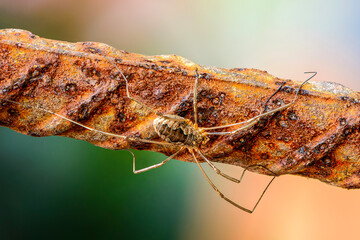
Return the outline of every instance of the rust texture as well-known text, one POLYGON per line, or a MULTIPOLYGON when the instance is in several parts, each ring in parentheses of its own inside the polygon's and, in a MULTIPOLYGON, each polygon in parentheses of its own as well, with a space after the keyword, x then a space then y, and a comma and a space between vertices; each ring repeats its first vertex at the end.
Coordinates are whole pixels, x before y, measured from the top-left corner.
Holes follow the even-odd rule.
MULTIPOLYGON (((199 126, 208 127, 240 122, 260 114, 268 97, 273 94, 284 80, 273 76, 264 71, 253 69, 225 69, 201 66, 177 55, 145 56, 114 49, 106 44, 89 42, 73 43, 44 39, 23 30, 8 29, 0 31, 0 97, 32 106, 45 108, 88 126, 104 131, 152 140, 160 140, 151 125, 157 116, 146 108, 127 98, 124 81, 111 63, 95 50, 100 50, 117 64, 129 80, 129 90, 134 98, 162 113, 178 115, 193 120, 193 90, 196 68, 200 75, 198 99, 199 126)), ((360 182, 360 93, 336 83, 310 81, 303 87, 295 104, 285 110, 264 118, 249 130, 239 132, 233 135, 219 136, 210 136, 210 140, 201 150, 210 160, 244 167, 256 164, 264 166, 279 175, 286 174, 293 174, 311 177, 336 186, 347 188, 360 188, 360 182)), ((175 152, 175 148, 111 137, 85 129, 61 118, 38 109, 30 108, 0 100, 0 124, 21 133, 38 137, 56 135, 83 140, 104 148, 115 149, 130 148, 160 152, 169 156, 175 152)), ((268 107, 272 109, 292 101, 301 82, 287 80, 285 86, 269 102, 268 107)), ((175 159, 186 161, 192 161, 190 154, 186 150, 175 159)), ((250 169, 263 175, 268 173, 262 168, 250 169)))

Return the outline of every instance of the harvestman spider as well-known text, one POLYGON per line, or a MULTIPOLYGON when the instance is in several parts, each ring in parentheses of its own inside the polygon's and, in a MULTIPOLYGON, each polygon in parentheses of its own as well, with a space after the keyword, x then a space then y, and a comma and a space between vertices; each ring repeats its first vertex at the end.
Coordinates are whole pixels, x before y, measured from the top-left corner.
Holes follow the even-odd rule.
MULTIPOLYGON (((134 98, 130 96, 128 80, 120 69, 106 56, 99 50, 97 51, 112 64, 121 75, 126 83, 126 91, 127 97, 144 107, 149 109, 158 116, 153 123, 154 130, 164 142, 143 139, 101 131, 84 125, 59 114, 51 111, 42 107, 32 106, 6 99, 0 98, 2 100, 29 108, 38 109, 47 112, 91 131, 97 132, 108 136, 122 138, 129 141, 134 141, 171 146, 175 146, 179 148, 176 152, 161 162, 157 164, 138 170, 135 169, 135 155, 129 150, 133 158, 133 171, 135 174, 144 172, 159 167, 163 165, 173 158, 183 150, 187 149, 192 155, 195 162, 213 189, 225 200, 245 212, 252 213, 256 208, 269 186, 277 175, 273 172, 265 167, 260 165, 251 165, 244 169, 239 180, 220 171, 211 161, 206 158, 200 150, 201 146, 205 145, 209 140, 208 135, 230 135, 243 130, 248 130, 257 123, 261 118, 275 113, 288 108, 295 103, 300 90, 304 84, 316 75, 316 72, 307 72, 314 74, 301 84, 298 89, 292 102, 280 107, 267 112, 264 110, 261 114, 242 122, 206 128, 198 127, 197 104, 197 92, 199 80, 199 75, 197 69, 193 95, 193 102, 194 122, 176 115, 163 114, 147 106, 134 98), (227 179, 239 184, 242 180, 246 170, 253 167, 259 167, 263 168, 273 175, 273 177, 268 184, 251 210, 241 206, 228 198, 218 189, 205 172, 195 154, 196 153, 218 174, 227 179), (231 127, 240 125, 244 125, 232 131, 214 132, 208 130, 212 130, 231 127)), ((265 104, 279 91, 285 83, 285 81, 268 99, 265 104)))

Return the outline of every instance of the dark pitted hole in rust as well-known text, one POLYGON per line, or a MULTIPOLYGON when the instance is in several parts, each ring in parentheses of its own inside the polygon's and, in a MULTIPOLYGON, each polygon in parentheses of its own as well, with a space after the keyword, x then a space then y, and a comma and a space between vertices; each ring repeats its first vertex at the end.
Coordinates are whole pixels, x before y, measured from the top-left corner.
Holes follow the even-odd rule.
POLYGON ((268 146, 270 149, 274 149, 276 147, 275 144, 271 143, 269 143, 268 146))
POLYGON ((305 155, 308 151, 306 147, 304 146, 305 147, 301 147, 298 151, 298 153, 303 154, 301 155, 305 155))
POLYGON ((289 111, 287 115, 288 119, 291 120, 298 120, 299 119, 297 115, 296 115, 294 111, 289 111))
POLYGON ((258 123, 254 126, 257 128, 261 128, 265 127, 268 122, 268 119, 270 118, 267 117, 259 119, 258 123))
POLYGON ((351 103, 356 104, 358 104, 360 101, 357 99, 351 99, 351 103))
POLYGON ((250 151, 253 145, 253 137, 255 137, 250 134, 246 134, 242 136, 236 136, 236 135, 229 138, 229 140, 227 140, 231 146, 233 146, 235 150, 240 150, 246 152, 246 151, 250 151))
POLYGON ((124 113, 120 112, 117 114, 118 121, 119 120, 121 122, 125 122, 126 120, 126 115, 124 113))
POLYGON ((308 90, 302 89, 299 91, 299 95, 309 95, 310 93, 308 90))
POLYGON ((296 90, 295 89, 289 86, 283 86, 280 91, 282 91, 288 93, 292 93, 296 90))
POLYGON ((103 52, 99 49, 94 47, 87 47, 86 49, 91 53, 98 53, 103 52))
POLYGON ((62 90, 62 88, 58 86, 54 87, 54 90, 53 90, 56 95, 60 94, 62 90))
POLYGON ((4 94, 12 90, 13 87, 11 86, 9 86, 7 87, 3 89, 2 90, 3 95, 4 94))
POLYGON ((75 66, 82 66, 83 64, 83 62, 79 60, 75 60, 74 63, 75 66))
POLYGON ((89 110, 89 106, 86 106, 88 105, 84 103, 82 104, 81 104, 77 112, 78 112, 77 118, 78 116, 78 120, 83 120, 89 117, 90 115, 89 110))
POLYGON ((214 107, 209 107, 211 108, 198 108, 198 119, 199 123, 202 123, 215 124, 216 120, 217 113, 214 107))
POLYGON ((211 77, 211 74, 205 73, 200 73, 199 76, 199 78, 207 79, 211 79, 212 75, 211 77))
POLYGON ((337 162, 331 159, 327 156, 325 157, 320 160, 320 164, 323 166, 329 167, 333 168, 336 167, 337 164, 335 163, 337 162))
POLYGON ((283 127, 284 128, 288 128, 289 127, 288 122, 284 120, 281 120, 277 122, 277 126, 283 127))
POLYGON ((178 109, 176 111, 176 115, 183 117, 185 117, 188 113, 191 109, 192 111, 192 102, 191 102, 187 100, 182 102, 179 105, 178 109))
POLYGON ((95 94, 97 95, 93 95, 91 98, 91 101, 94 102, 98 101, 100 98, 99 94, 95 94))
POLYGON ((216 105, 220 104, 220 99, 216 97, 212 100, 212 102, 215 106, 216 105))
POLYGON ((228 70, 233 71, 241 72, 246 70, 246 68, 232 68, 228 70))
POLYGON ((10 108, 10 110, 9 108, 7 112, 13 117, 18 117, 20 115, 19 111, 18 111, 14 109, 10 108))
POLYGON ((282 99, 276 98, 278 99, 275 99, 272 101, 275 105, 280 106, 284 103, 282 99))
POLYGON ((346 137, 351 134, 352 134, 355 129, 355 126, 353 130, 353 127, 349 127, 345 129, 344 130, 342 136, 342 137, 346 137))
POLYGON ((343 101, 346 101, 350 100, 350 97, 346 96, 342 96, 339 98, 343 101))
POLYGON ((64 88, 65 92, 69 93, 70 94, 75 94, 77 90, 77 85, 74 83, 70 83, 66 84, 64 88))
POLYGON ((322 143, 318 145, 314 148, 314 153, 319 154, 317 153, 324 152, 325 149, 327 149, 327 145, 326 143, 322 143))
POLYGON ((341 118, 339 119, 340 125, 340 126, 344 126, 348 123, 347 122, 346 118, 341 118))
POLYGON ((128 81, 132 80, 135 76, 135 74, 133 73, 129 73, 127 74, 123 73, 126 78, 128 81))
POLYGON ((164 64, 170 64, 171 62, 172 61, 164 60, 160 60, 159 62, 163 63, 164 64))
POLYGON ((292 137, 287 137, 285 136, 279 139, 282 140, 287 143, 291 141, 292 139, 292 137))

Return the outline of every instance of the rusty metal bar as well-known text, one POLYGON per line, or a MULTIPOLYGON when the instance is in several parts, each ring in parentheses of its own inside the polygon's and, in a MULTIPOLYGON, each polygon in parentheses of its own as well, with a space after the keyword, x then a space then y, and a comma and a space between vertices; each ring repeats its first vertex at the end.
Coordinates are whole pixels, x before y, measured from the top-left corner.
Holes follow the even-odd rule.
MULTIPOLYGON (((106 44, 89 42, 79 43, 71 43, 41 38, 27 31, 11 29, 0 30, 0 98, 22 103, 23 105, 14 104, 6 101, 0 101, 0 125, 24 134, 38 137, 56 135, 83 140, 104 148, 115 149, 133 148, 160 152, 170 156, 176 151, 174 147, 144 143, 108 136, 83 128, 56 116, 29 106, 44 108, 95 129, 126 136, 159 141, 158 137, 151 125, 156 116, 152 111, 126 97, 125 83, 114 66, 96 50, 101 51, 123 71, 129 81, 129 90, 134 98, 161 113, 174 114, 193 120, 193 90, 196 68, 200 76, 198 95, 198 122, 200 127, 210 127, 243 121, 260 114, 268 97, 272 95, 284 80, 275 77, 264 71, 253 69, 225 69, 201 66, 176 55, 163 56, 145 56, 114 49, 106 44)), ((336 83, 320 82, 311 82, 304 86, 295 104, 290 108, 263 119, 249 130, 239 132, 233 135, 219 136, 211 136, 210 141, 202 148, 202 152, 212 161, 225 163, 245 167, 256 164, 264 166, 278 175, 293 174, 311 177, 336 186, 347 188, 360 188, 360 102, 360 93, 336 83)), ((292 101, 300 82, 287 80, 284 88, 269 101, 268 107, 273 109, 292 101)), ((186 161, 192 161, 189 153, 185 151, 175 159, 186 161)), ((253 171, 264 174, 270 174, 263 168, 254 168, 253 171)))

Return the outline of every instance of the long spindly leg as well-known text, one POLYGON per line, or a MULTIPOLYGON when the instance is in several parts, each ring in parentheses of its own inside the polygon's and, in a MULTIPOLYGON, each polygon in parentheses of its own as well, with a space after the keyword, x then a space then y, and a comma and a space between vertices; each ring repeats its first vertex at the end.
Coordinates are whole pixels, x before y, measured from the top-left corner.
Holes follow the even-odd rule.
POLYGON ((98 52, 107 60, 113 65, 120 74, 125 81, 126 85, 126 93, 128 98, 134 101, 140 105, 150 110, 155 113, 155 114, 159 116, 163 116, 163 114, 144 104, 138 100, 130 96, 129 88, 129 84, 127 79, 123 72, 120 69, 111 59, 104 54, 101 50, 97 49, 97 53, 98 52))
MULTIPOLYGON (((251 210, 241 206, 225 196, 215 185, 210 179, 207 175, 204 170, 201 166, 195 155, 194 151, 192 149, 188 149, 191 153, 196 163, 207 180, 212 187, 219 195, 222 198, 231 204, 240 209, 248 213, 253 213, 256 208, 264 195, 268 188, 272 182, 274 180, 275 176, 273 177, 260 196, 258 200, 254 206, 251 210)), ((246 170, 245 168, 244 172, 246 170)), ((242 175, 243 177, 243 174, 242 175)), ((242 180, 242 177, 241 178, 242 180)))
POLYGON ((261 165, 251 165, 245 168, 244 169, 239 179, 232 177, 224 173, 213 164, 210 160, 205 157, 199 149, 195 149, 195 150, 208 164, 216 173, 222 176, 227 179, 236 183, 240 183, 242 180, 245 174, 245 172, 249 170, 249 168, 259 167, 263 168, 270 173, 275 177, 277 176, 276 174, 267 168, 261 165))
POLYGON ((198 125, 198 121, 197 104, 197 97, 198 89, 199 75, 197 69, 195 71, 196 73, 196 77, 194 86, 193 101, 194 120, 194 123, 195 129, 198 125))
MULTIPOLYGON (((243 122, 241 123, 244 124, 246 123, 247 124, 233 131, 219 132, 208 132, 205 134, 210 135, 227 135, 234 134, 239 131, 250 129, 253 126, 258 122, 259 122, 261 117, 269 115, 270 114, 260 114, 258 116, 243 122)), ((266 112, 269 113, 271 112, 266 112)), ((238 125, 237 123, 236 125, 238 125)))
POLYGON ((176 152, 161 162, 157 164, 144 168, 137 170, 136 171, 135 163, 136 159, 134 153, 130 150, 126 149, 132 154, 133 160, 133 170, 134 174, 136 174, 144 172, 152 169, 157 168, 163 165, 173 158, 185 148, 182 147, 176 152))
POLYGON ((247 171, 251 168, 258 167, 260 167, 264 169, 273 175, 273 176, 269 182, 266 186, 252 210, 253 212, 261 200, 265 193, 268 189, 274 180, 278 175, 272 171, 265 167, 261 165, 255 164, 256 165, 251 165, 245 168, 244 169, 242 173, 240 178, 240 182, 242 181, 246 171, 247 171))
POLYGON ((156 141, 143 139, 125 136, 125 135, 116 134, 99 130, 82 124, 62 115, 39 106, 30 106, 26 104, 6 99, 2 98, 0 98, 0 100, 7 102, 8 102, 19 105, 26 108, 30 108, 43 111, 54 115, 60 118, 91 131, 103 134, 104 135, 112 137, 121 138, 125 140, 133 141, 137 141, 146 143, 150 143, 162 145, 169 145, 173 146, 174 144, 172 143, 156 141))
POLYGON ((196 163, 207 180, 212 187, 219 195, 222 198, 236 207, 246 212, 251 213, 252 213, 254 209, 252 210, 250 210, 246 208, 241 206, 228 198, 221 192, 220 191, 210 179, 207 175, 204 170, 201 166, 195 155, 193 150, 192 149, 188 149, 191 153, 192 154, 194 159, 196 163))
POLYGON ((222 176, 227 179, 236 183, 240 183, 241 180, 235 178, 228 175, 224 173, 220 170, 209 160, 202 154, 200 150, 196 149, 195 150, 208 164, 216 173, 222 176))
MULTIPOLYGON (((193 114, 194 119, 194 123, 195 129, 198 125, 198 121, 197 104, 198 86, 199 79, 199 75, 197 69, 195 70, 196 74, 195 82, 193 92, 193 108, 194 116, 193 114)), ((184 121, 184 119, 180 118, 177 117, 179 116, 165 115, 160 115, 164 118, 171 119, 169 120, 176 121, 184 121)))
POLYGON ((304 84, 314 77, 317 73, 315 72, 304 72, 307 73, 312 73, 313 75, 303 82, 299 87, 292 102, 291 102, 273 110, 260 114, 259 115, 245 121, 237 123, 219 126, 207 128, 203 128, 203 130, 212 130, 230 127, 240 125, 245 125, 233 131, 219 132, 209 132, 206 134, 211 135, 224 135, 233 134, 239 131, 248 129, 250 128, 257 123, 260 119, 261 118, 270 115, 288 108, 294 104, 301 89, 304 84))
POLYGON ((269 172, 269 173, 274 176, 273 177, 270 181, 266 188, 265 187, 265 192, 269 186, 274 179, 274 178, 278 176, 278 175, 269 169, 259 164, 253 164, 255 165, 250 165, 244 168, 244 169, 242 173, 240 178, 240 182, 241 182, 244 176, 246 171, 247 171, 251 168, 262 168, 269 172))

